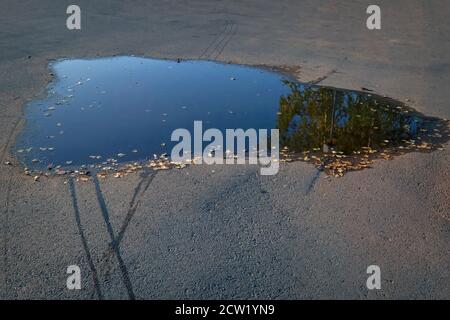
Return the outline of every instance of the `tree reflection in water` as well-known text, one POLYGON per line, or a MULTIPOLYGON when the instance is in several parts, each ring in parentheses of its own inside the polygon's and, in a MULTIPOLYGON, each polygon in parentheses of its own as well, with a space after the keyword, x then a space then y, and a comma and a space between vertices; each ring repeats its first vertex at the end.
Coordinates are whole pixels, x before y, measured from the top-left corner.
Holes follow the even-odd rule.
POLYGON ((337 151, 348 153, 359 150, 365 147, 376 148, 398 144, 402 140, 411 138, 416 134, 421 122, 420 118, 409 114, 408 110, 402 106, 391 105, 389 100, 381 101, 372 95, 359 93, 352 91, 345 91, 331 88, 306 86, 284 80, 285 84, 291 88, 292 92, 288 95, 280 97, 280 108, 277 121, 277 126, 280 131, 280 143, 296 151, 303 151, 326 147, 332 147, 337 151))
POLYGON ((295 153, 303 152, 304 160, 313 160, 318 167, 323 168, 335 175, 342 175, 345 171, 361 169, 370 166, 373 158, 380 157, 387 159, 391 157, 391 154, 400 150, 418 150, 425 151, 435 149, 430 139, 442 137, 442 134, 430 134, 436 127, 443 128, 448 131, 448 127, 437 119, 425 117, 394 100, 370 94, 331 88, 305 85, 284 80, 284 84, 292 90, 289 94, 280 98, 277 127, 280 131, 280 143, 289 154, 288 159, 295 153))

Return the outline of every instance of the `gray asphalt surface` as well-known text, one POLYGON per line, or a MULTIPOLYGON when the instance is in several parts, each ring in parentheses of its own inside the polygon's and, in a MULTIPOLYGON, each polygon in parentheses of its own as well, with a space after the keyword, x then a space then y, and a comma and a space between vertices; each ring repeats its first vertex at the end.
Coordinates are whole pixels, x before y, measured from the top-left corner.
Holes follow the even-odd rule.
POLYGON ((42 179, 37 183, 24 175, 9 151, 24 123, 22 106, 30 99, 43 93, 49 79, 48 60, 64 57, 88 57, 130 54, 162 58, 207 59, 254 65, 299 66, 298 79, 349 89, 371 88, 377 92, 403 101, 427 115, 450 119, 450 23, 450 6, 447 0, 422 1, 414 0, 376 1, 382 10, 382 30, 370 31, 365 27, 367 1, 284 0, 214 1, 77 1, 82 11, 82 31, 70 31, 65 28, 66 8, 72 1, 24 1, 2 0, 0 4, 0 287, 1 299, 187 298, 191 299, 248 298, 321 299, 328 298, 385 299, 450 298, 450 159, 449 144, 442 152, 405 154, 390 161, 380 161, 371 169, 351 173, 339 179, 327 179, 310 165, 298 162, 283 164, 278 176, 262 177, 255 166, 196 166, 181 170, 136 173, 121 179, 111 177, 95 182, 67 182, 61 178, 42 179), (369 291, 366 287, 366 267, 373 264, 380 265, 382 273, 382 290, 369 291), (74 263, 82 269, 82 291, 66 289, 66 267, 74 263), (10 160, 14 166, 3 165, 10 160))

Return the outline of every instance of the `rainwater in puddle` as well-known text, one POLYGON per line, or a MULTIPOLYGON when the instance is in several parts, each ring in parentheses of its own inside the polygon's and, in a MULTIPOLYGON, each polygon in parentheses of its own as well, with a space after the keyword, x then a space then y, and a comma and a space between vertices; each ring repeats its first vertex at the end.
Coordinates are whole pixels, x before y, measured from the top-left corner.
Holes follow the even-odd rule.
POLYGON ((391 153, 412 150, 432 150, 436 143, 448 139, 448 126, 444 121, 424 116, 394 100, 370 94, 309 85, 296 82, 277 72, 265 69, 204 61, 174 61, 132 57, 115 57, 85 60, 63 60, 50 64, 56 79, 48 86, 45 96, 25 106, 26 125, 13 150, 25 167, 37 170, 50 170, 65 168, 97 168, 118 166, 122 163, 145 162, 164 153, 169 154, 175 142, 170 141, 172 131, 178 128, 186 128, 192 132, 195 119, 203 121, 203 131, 209 128, 226 129, 243 128, 266 129, 279 128, 283 161, 300 160, 309 161, 339 176, 344 170, 368 167, 374 156, 389 158, 391 153))

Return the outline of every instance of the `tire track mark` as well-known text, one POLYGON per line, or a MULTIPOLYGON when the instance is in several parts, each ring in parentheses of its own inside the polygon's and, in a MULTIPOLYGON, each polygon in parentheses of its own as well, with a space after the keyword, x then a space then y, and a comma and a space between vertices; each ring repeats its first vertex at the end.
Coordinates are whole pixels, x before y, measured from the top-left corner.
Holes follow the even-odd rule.
POLYGON ((7 274, 8 267, 7 262, 8 264, 7 255, 8 247, 7 242, 8 244, 8 240, 9 212, 9 204, 11 192, 11 188, 13 173, 11 172, 8 182, 7 186, 7 190, 5 202, 4 225, 3 239, 4 243, 3 260, 4 269, 3 267, 4 275, 4 299, 6 299, 7 292, 6 287, 7 289, 8 279, 8 272, 7 274))
POLYGON ((213 55, 216 55, 218 51, 218 48, 222 45, 223 41, 224 43, 229 36, 229 35, 232 31, 233 25, 228 22, 227 22, 225 30, 221 39, 217 43, 211 52, 208 58, 209 60, 213 59, 213 55))
MULTIPOLYGON (((4 215, 3 238, 4 245, 3 252, 3 257, 4 287, 4 297, 6 298, 7 293, 8 275, 8 269, 7 250, 8 252, 9 215, 10 200, 12 188, 13 170, 10 170, 10 173, 7 185, 7 189, 6 194, 4 215)), ((14 134, 18 127, 19 123, 21 123, 22 118, 18 117, 9 134, 6 141, 2 151, 1 160, 0 165, 4 163, 5 155, 6 157, 7 150, 11 143, 12 138, 14 134)))
POLYGON ((215 43, 217 41, 222 37, 225 32, 228 25, 226 24, 225 24, 220 32, 211 42, 198 58, 198 59, 202 59, 204 56, 207 60, 208 55, 209 54, 207 54, 209 50, 215 43))
POLYGON ((9 134, 2 151, 1 161, 3 164, 6 154, 7 148, 10 146, 12 138, 19 124, 22 120, 22 117, 19 117, 15 123, 12 129, 9 134))
POLYGON ((229 42, 233 37, 236 34, 237 30, 236 24, 229 21, 227 21, 224 26, 222 30, 219 34, 208 46, 199 57, 198 60, 203 58, 207 60, 217 59, 220 55, 229 42))
POLYGON ((231 30, 229 34, 228 38, 223 45, 219 50, 217 54, 214 59, 218 59, 218 58, 222 53, 225 48, 236 34, 238 29, 238 26, 235 24, 234 23, 231 27, 231 30))

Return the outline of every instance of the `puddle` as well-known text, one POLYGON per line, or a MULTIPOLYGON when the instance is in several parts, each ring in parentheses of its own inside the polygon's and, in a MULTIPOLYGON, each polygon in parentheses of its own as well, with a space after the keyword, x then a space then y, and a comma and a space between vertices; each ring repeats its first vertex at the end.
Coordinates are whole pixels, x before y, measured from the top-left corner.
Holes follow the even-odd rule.
POLYGON ((279 128, 284 161, 300 160, 311 161, 317 166, 339 176, 342 172, 369 166, 374 156, 388 158, 394 153, 412 150, 432 150, 448 138, 448 126, 444 121, 424 116, 396 101, 371 94, 300 84, 278 73, 265 69, 203 61, 172 61, 133 57, 115 57, 86 60, 63 60, 50 64, 56 78, 48 87, 45 96, 28 104, 25 111, 26 125, 13 150, 25 167, 50 172, 93 168, 113 171, 125 162, 129 170, 142 167, 150 159, 155 159, 150 166, 154 168, 164 168, 170 165, 169 160, 160 154, 169 153, 174 143, 170 141, 171 132, 179 127, 193 131, 194 120, 203 120, 203 129, 216 128, 224 131, 228 128, 257 129, 279 128), (342 163, 333 167, 335 161, 342 163))

